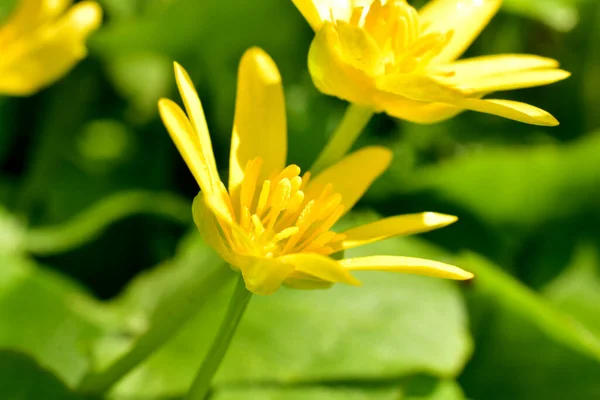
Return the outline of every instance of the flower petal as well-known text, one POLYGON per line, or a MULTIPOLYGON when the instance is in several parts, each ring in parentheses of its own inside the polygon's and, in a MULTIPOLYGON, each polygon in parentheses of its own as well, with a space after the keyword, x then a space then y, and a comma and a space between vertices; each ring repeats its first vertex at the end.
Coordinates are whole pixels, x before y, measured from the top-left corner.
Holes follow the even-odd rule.
POLYGON ((387 168, 391 161, 392 155, 391 151, 383 147, 375 146, 369 146, 348 155, 338 162, 326 169, 309 182, 305 192, 305 199, 311 199, 317 197, 328 184, 333 184, 333 191, 341 194, 342 198, 341 203, 344 207, 344 213, 350 210, 355 203, 360 199, 375 179, 381 175, 387 168))
MULTIPOLYGON (((102 11, 98 4, 93 2, 81 2, 70 8, 66 14, 55 22, 51 22, 28 34, 23 38, 12 38, 19 41, 13 46, 3 43, 2 48, 3 53, 0 62, 0 93, 15 95, 29 95, 56 81, 64 75, 80 60, 86 55, 85 41, 88 35, 99 27, 102 17, 102 11)), ((6 31, 3 31, 2 40, 6 40, 6 31)))
POLYGON ((0 28, 0 43, 3 48, 8 40, 12 40, 34 30, 44 24, 51 21, 55 18, 60 16, 71 4, 73 0, 57 0, 53 1, 41 0, 20 0, 6 22, 0 28))
POLYGON ((203 240, 209 244, 227 263, 234 266, 238 263, 230 245, 227 240, 223 235, 217 217, 211 209, 207 205, 204 199, 204 195, 201 191, 194 199, 192 207, 193 220, 203 240))
POLYGON ((489 93, 498 91, 527 88, 550 84, 566 79, 571 75, 569 72, 559 69, 536 69, 504 74, 501 74, 476 78, 467 79, 459 83, 459 88, 473 90, 478 93, 489 93))
POLYGON ((443 63, 455 60, 465 51, 497 12, 503 0, 432 0, 418 12, 422 23, 429 24, 428 31, 446 32, 450 30, 454 31, 453 35, 450 41, 440 54, 435 57, 433 62, 443 63))
POLYGON ((262 50, 258 48, 251 48, 244 53, 239 67, 235 114, 231 143, 229 189, 233 203, 237 204, 239 186, 244 179, 244 170, 248 161, 256 157, 261 157, 263 161, 262 168, 258 177, 258 182, 265 180, 274 170, 283 169, 285 165, 287 149, 287 139, 284 95, 279 72, 273 60, 262 50))
POLYGON ((369 76, 375 76, 384 73, 385 67, 381 57, 381 52, 377 44, 371 36, 363 29, 343 21, 339 21, 335 24, 338 34, 341 54, 345 62, 358 70, 363 72, 369 76))
POLYGON ((516 72, 535 69, 549 69, 556 68, 560 65, 556 60, 549 58, 526 54, 504 54, 500 55, 485 56, 462 59, 452 63, 435 67, 444 72, 453 74, 453 78, 456 82, 460 82, 466 79, 516 72))
POLYGON ((352 285, 360 285, 360 282, 349 273, 347 269, 342 268, 337 261, 323 255, 312 253, 298 253, 281 256, 276 259, 283 263, 293 265, 296 272, 301 273, 296 276, 291 274, 290 278, 305 279, 305 274, 315 279, 332 283, 344 283, 352 285))
POLYGON ((190 121, 195 133, 193 137, 197 149, 204 165, 203 168, 205 173, 209 178, 213 191, 219 185, 220 181, 213 152, 211 140, 201 102, 192 82, 186 70, 179 63, 174 63, 176 81, 190 121))
POLYGON ((425 212, 423 213, 402 215, 385 218, 374 222, 353 228, 341 233, 345 236, 344 240, 330 245, 335 252, 360 246, 395 236, 421 233, 446 226, 456 221, 458 217, 431 212, 425 212))
POLYGON ((396 94, 417 101, 449 104, 460 108, 492 114, 534 125, 551 126, 559 125, 557 121, 553 116, 541 109, 527 104, 505 100, 484 100, 466 97, 478 94, 474 92, 465 92, 445 86, 429 76, 408 74, 382 76, 377 83, 380 90, 396 94))
POLYGON ((347 63, 341 51, 341 40, 338 32, 333 24, 326 22, 317 33, 310 47, 308 57, 308 66, 313 82, 319 91, 325 94, 337 97, 353 103, 370 106, 370 99, 374 85, 372 78, 360 70, 347 63))
POLYGON ((295 5, 307 21, 315 31, 319 30, 325 21, 333 22, 332 17, 336 20, 348 21, 354 7, 369 5, 373 0, 292 0, 295 5))
POLYGON ((373 98, 378 108, 384 111, 390 116, 420 124, 431 124, 443 121, 451 118, 466 110, 448 104, 425 102, 411 100, 401 96, 381 91, 378 91, 373 98))
POLYGON ((294 271, 294 266, 291 264, 283 263, 277 259, 262 257, 256 257, 250 262, 242 267, 241 270, 247 289, 255 294, 262 295, 268 295, 272 294, 281 287, 284 282, 294 271))
POLYGON ((339 262, 343 267, 351 271, 365 270, 366 271, 379 271, 409 273, 428 276, 459 280, 465 280, 473 278, 473 274, 463 270, 458 267, 435 261, 417 258, 397 256, 368 256, 366 257, 344 259, 339 262))
POLYGON ((213 193, 213 186, 210 174, 208 169, 197 137, 186 115, 177 104, 168 99, 160 99, 158 104, 160 113, 162 120, 178 150, 204 193, 209 194, 213 193))

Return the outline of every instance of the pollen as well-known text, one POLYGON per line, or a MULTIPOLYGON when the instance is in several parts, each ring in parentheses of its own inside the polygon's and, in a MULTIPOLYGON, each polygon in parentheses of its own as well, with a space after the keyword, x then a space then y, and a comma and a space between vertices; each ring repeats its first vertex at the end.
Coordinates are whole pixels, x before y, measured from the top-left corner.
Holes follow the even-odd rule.
POLYGON ((238 205, 226 192, 221 194, 224 198, 224 203, 231 206, 230 214, 235 222, 252 241, 255 248, 260 249, 264 257, 278 257, 286 254, 307 252, 328 255, 333 253, 331 245, 339 240, 343 240, 343 236, 330 230, 343 214, 342 196, 335 192, 332 184, 326 185, 314 198, 307 198, 304 191, 310 180, 310 172, 301 175, 301 169, 296 165, 290 165, 280 171, 274 171, 262 182, 257 181, 264 163, 259 156, 247 162, 244 172, 244 178, 241 184, 238 205))
POLYGON ((381 0, 374 0, 370 6, 359 6, 354 8, 349 21, 352 25, 362 28, 372 37, 377 44, 381 52, 386 74, 395 73, 408 73, 424 70, 429 65, 430 61, 438 55, 449 42, 453 35, 453 31, 443 32, 432 32, 428 30, 427 24, 421 22, 417 11, 404 0, 392 0, 385 2, 381 0))

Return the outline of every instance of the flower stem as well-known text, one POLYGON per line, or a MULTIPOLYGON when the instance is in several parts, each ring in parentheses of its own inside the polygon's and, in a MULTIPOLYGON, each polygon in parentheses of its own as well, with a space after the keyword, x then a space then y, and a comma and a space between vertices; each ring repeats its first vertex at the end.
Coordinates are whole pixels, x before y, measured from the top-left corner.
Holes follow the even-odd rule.
POLYGON ((319 172, 340 160, 350 149, 373 115, 375 111, 366 107, 351 103, 348 107, 341 122, 330 138, 328 143, 322 151, 310 170, 313 174, 319 172))
POLYGON ((252 294, 246 289, 244 280, 241 274, 234 290, 225 318, 209 351, 205 358, 193 383, 185 399, 188 400, 204 400, 209 390, 213 377, 218 369, 234 335, 252 294))

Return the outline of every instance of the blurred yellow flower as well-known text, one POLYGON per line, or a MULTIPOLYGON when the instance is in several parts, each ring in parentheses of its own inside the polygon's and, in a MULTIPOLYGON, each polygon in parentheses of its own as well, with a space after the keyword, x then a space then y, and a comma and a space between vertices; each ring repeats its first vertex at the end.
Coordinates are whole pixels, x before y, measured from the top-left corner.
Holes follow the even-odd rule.
POLYGON ((395 117, 419 123, 432 123, 448 119, 465 110, 472 110, 496 115, 531 124, 552 126, 558 124, 557 120, 547 112, 531 105, 514 101, 481 98, 495 91, 524 88, 549 84, 566 78, 571 74, 558 68, 558 62, 552 59, 523 54, 508 54, 479 57, 455 61, 471 44, 501 6, 501 0, 432 0, 418 12, 404 0, 292 0, 316 33, 309 52, 309 67, 314 83, 320 91, 395 117))
POLYGON ((84 1, 71 6, 72 0, 20 0, 16 8, 5 24, 0 27, 0 94, 19 96, 32 94, 49 85, 62 77, 81 59, 86 55, 85 41, 88 35, 100 25, 102 17, 102 10, 96 2, 84 1))
POLYGON ((187 113, 171 100, 161 98, 159 105, 161 117, 173 140, 201 188, 193 206, 194 220, 204 239, 235 269, 241 271, 248 290, 257 294, 271 294, 283 284, 293 288, 306 289, 329 288, 333 283, 360 284, 350 271, 371 270, 406 272, 455 279, 469 279, 473 275, 456 267, 433 261, 399 256, 375 256, 335 260, 329 256, 344 250, 394 236, 423 232, 450 224, 456 220, 454 216, 432 213, 395 216, 338 233, 330 229, 359 199, 369 186, 387 167, 391 159, 391 151, 380 147, 368 147, 351 154, 311 179, 309 171, 301 176, 300 168, 295 165, 286 166, 287 140, 284 96, 279 72, 271 58, 259 48, 251 48, 242 58, 239 69, 236 107, 232 137, 228 189, 219 177, 201 102, 187 73, 179 64, 175 64, 176 79, 187 113))

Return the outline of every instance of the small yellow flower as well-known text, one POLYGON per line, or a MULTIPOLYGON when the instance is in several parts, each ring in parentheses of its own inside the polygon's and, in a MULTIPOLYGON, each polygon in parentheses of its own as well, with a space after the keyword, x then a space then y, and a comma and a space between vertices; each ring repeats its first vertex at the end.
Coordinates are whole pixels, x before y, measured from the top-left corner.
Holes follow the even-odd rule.
POLYGON ((235 269, 242 272, 248 290, 257 294, 271 294, 283 284, 293 288, 304 289, 329 288, 333 283, 360 284, 350 271, 373 270, 407 272, 456 279, 469 279, 473 275, 456 267, 433 261, 399 256, 375 256, 335 260, 329 256, 347 249, 395 236, 423 232, 450 224, 457 219, 453 216, 431 213, 395 216, 338 233, 331 230, 333 226, 359 199, 369 186, 387 167, 391 159, 390 151, 381 147, 368 147, 351 154, 312 178, 309 172, 302 175, 299 166, 286 164, 287 141, 284 96, 279 73, 272 59, 260 49, 252 48, 246 52, 240 63, 235 115, 232 137, 228 189, 222 182, 218 174, 209 134, 200 100, 187 73, 179 64, 175 64, 176 80, 188 115, 170 99, 159 100, 160 114, 174 142, 201 188, 193 206, 194 220, 204 239, 235 269))
POLYGON ((465 110, 472 110, 496 115, 531 124, 552 126, 558 124, 557 120, 545 111, 530 105, 514 101, 481 98, 495 91, 524 88, 548 84, 567 78, 571 74, 558 68, 558 61, 533 55, 512 54, 478 57, 455 61, 471 44, 501 6, 501 0, 432 0, 418 12, 404 0, 292 0, 316 32, 309 53, 309 69, 314 82, 320 91, 395 117, 419 123, 431 123, 448 119, 465 110))
POLYGON ((102 10, 96 2, 84 1, 71 6, 72 0, 20 0, 15 10, 4 25, 0 27, 0 94, 20 96, 32 94, 49 85, 62 77, 81 59, 86 56, 85 40, 90 33, 99 27, 102 17, 102 10))

